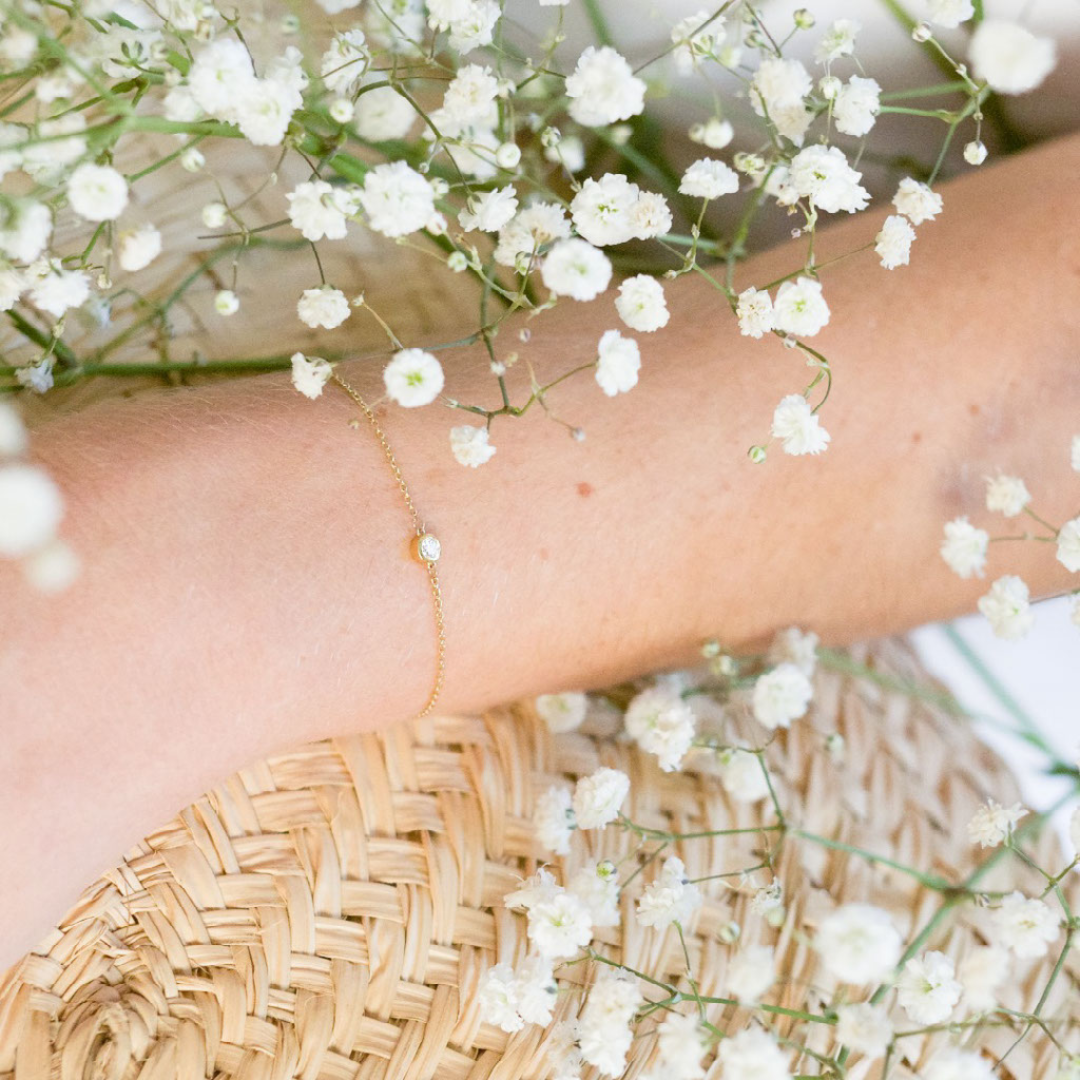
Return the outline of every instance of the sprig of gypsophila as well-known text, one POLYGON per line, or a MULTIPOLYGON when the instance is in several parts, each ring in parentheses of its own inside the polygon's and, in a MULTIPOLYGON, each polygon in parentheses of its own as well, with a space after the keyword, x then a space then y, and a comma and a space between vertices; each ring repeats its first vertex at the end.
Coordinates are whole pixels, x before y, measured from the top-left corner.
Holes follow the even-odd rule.
MULTIPOLYGON (((825 352, 810 342, 830 321, 826 264, 814 254, 818 224, 833 213, 862 212, 870 200, 857 167, 878 119, 897 112, 946 129, 937 160, 900 179, 894 207, 871 246, 889 270, 906 264, 914 231, 942 209, 934 184, 956 133, 971 126, 968 163, 984 159, 980 130, 995 97, 1035 89, 1053 65, 1053 46, 1018 27, 974 19, 963 1, 935 6, 937 25, 972 28, 962 63, 925 24, 908 23, 950 81, 884 93, 860 67, 851 19, 818 29, 806 9, 781 26, 747 0, 729 0, 672 25, 665 45, 632 67, 594 4, 587 8, 598 42, 565 63, 562 5, 555 5, 547 33, 535 40, 510 25, 495 0, 371 0, 355 15, 326 0, 327 22, 289 16, 276 23, 199 0, 45 6, 2 0, 0 122, 0 305, 9 322, 0 390, 44 394, 89 378, 291 370, 298 390, 317 397, 337 360, 353 357, 336 340, 370 304, 363 279, 334 280, 330 256, 363 231, 424 253, 432 274, 461 273, 475 285, 477 327, 452 343, 410 340, 390 329, 391 354, 379 358, 387 397, 400 407, 424 407, 439 400, 484 422, 449 427, 451 450, 464 465, 480 466, 494 455, 493 428, 538 407, 580 440, 589 417, 563 418, 558 388, 591 373, 606 396, 634 389, 653 334, 678 332, 679 314, 669 310, 664 284, 692 272, 718 289, 716 315, 752 338, 780 342, 812 370, 776 407, 769 434, 749 451, 760 462, 774 441, 790 454, 820 454, 830 443, 821 419, 836 373, 825 352), (279 349, 274 356, 174 356, 180 313, 209 330, 218 319, 244 320, 255 284, 253 259, 274 252, 309 270, 296 298, 297 322, 325 338, 325 348, 279 349), (533 324, 577 303, 608 309, 610 326, 554 372, 530 357, 533 324), (756 223, 777 211, 797 217, 796 240, 805 241, 790 273, 773 284, 738 280, 756 223), (662 153, 647 99, 670 86, 702 88, 704 102, 685 136, 708 155, 682 170, 662 153), (452 382, 455 350, 483 346, 500 404, 461 399, 452 382), (214 170, 218 149, 242 143, 263 156, 264 170, 242 193, 214 170), (140 195, 150 178, 175 176, 176 200, 145 204, 140 195), (171 249, 195 233, 197 259, 160 274, 171 249), (523 390, 506 378, 517 364, 531 373, 523 390), (742 201, 732 233, 723 228, 724 209, 742 201), (757 125, 736 135, 731 119, 742 111, 757 125), (201 207, 187 191, 201 179, 208 189, 201 207), (292 188, 277 198, 276 183, 287 174, 292 188)), ((35 514, 0 517, 32 523, 0 536, 0 553, 44 551, 56 536, 43 487, 35 514)))
MULTIPOLYGON (((757 824, 674 828, 635 821, 622 807, 634 800, 628 775, 609 767, 550 788, 536 803, 537 840, 554 857, 504 900, 525 918, 530 957, 521 965, 497 964, 485 974, 480 997, 482 1018, 511 1034, 539 1023, 554 1076, 573 1076, 586 1064, 605 1076, 620 1077, 631 1059, 649 1064, 645 1075, 681 1080, 701 1078, 716 1058, 723 1070, 780 1080, 802 1074, 841 1076, 861 1059, 863 1071, 876 1061, 886 1077, 915 1040, 936 1036, 920 1064, 921 1077, 987 1080, 1026 1039, 1042 1038, 1068 1077, 1080 1050, 1080 1022, 1064 996, 1053 997, 1080 928, 1065 889, 1080 858, 1048 871, 1029 847, 1056 808, 1039 815, 988 799, 968 825, 969 840, 987 853, 965 877, 953 878, 809 829, 780 808, 781 778, 763 783, 782 750, 773 737, 777 729, 801 722, 808 704, 794 689, 793 670, 811 680, 817 651, 815 637, 792 630, 780 634, 767 656, 735 658, 710 641, 704 648, 710 681, 682 673, 659 677, 652 685, 600 700, 572 692, 537 698, 535 711, 555 734, 570 732, 615 706, 623 713, 625 734, 669 771, 710 760, 734 804, 762 805, 757 824), (843 853, 891 875, 902 874, 939 900, 930 917, 905 937, 888 912, 869 903, 848 901, 807 924, 784 904, 785 876, 805 863, 781 856, 788 846, 805 844, 843 853), (654 956, 641 935, 671 933, 684 962, 681 976, 668 978, 620 959, 609 944, 623 918, 632 919, 636 953, 654 956), (726 953, 719 979, 711 951, 708 984, 723 991, 704 991, 703 957, 689 932, 707 907, 745 895, 745 925, 728 919, 715 932, 726 953), (1009 1007, 1014 972, 1036 959, 1050 960, 1050 970, 1029 1009, 1009 1007), (817 959, 813 980, 797 986, 780 968, 774 945, 794 938, 817 959), (1008 859, 1042 879, 1041 890, 985 890, 982 879, 1008 859), (586 836, 618 828, 635 840, 616 861, 587 858, 595 843, 586 836), (958 957, 948 943, 959 918, 985 941, 958 957), (766 739, 756 748, 731 737, 751 716, 766 739), (551 1025, 555 1002, 566 994, 578 999, 569 1019, 551 1025), (995 1055, 981 1037, 1009 1029, 1016 1037, 995 1055), (726 870, 702 873, 721 853, 726 870), (785 676, 766 691, 756 689, 781 670, 785 676), (584 964, 593 967, 589 979, 571 971, 584 964), (711 700, 695 713, 687 704, 711 700)), ((830 736, 828 753, 843 784, 844 742, 830 736)), ((1080 806, 1073 814, 1072 841, 1080 851, 1080 806)))

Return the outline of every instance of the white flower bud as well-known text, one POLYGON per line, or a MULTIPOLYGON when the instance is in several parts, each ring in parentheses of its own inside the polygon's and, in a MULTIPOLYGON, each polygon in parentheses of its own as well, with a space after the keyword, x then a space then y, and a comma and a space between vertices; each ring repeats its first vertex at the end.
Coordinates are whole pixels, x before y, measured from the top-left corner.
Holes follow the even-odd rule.
POLYGON ((460 251, 455 251, 447 258, 447 265, 450 270, 456 273, 460 273, 467 269, 468 261, 464 253, 460 251))
POLYGON ((932 36, 933 32, 930 24, 924 21, 919 23, 913 28, 911 36, 914 41, 919 43, 923 43, 929 40, 932 36))
POLYGON ((807 30, 812 28, 816 23, 816 19, 812 12, 805 8, 800 8, 794 12, 794 21, 797 28, 801 30, 807 30))
POLYGON ((231 290, 221 290, 216 294, 214 302, 215 309, 221 316, 230 316, 236 313, 240 305, 239 300, 235 293, 231 290))
POLYGON ((223 227, 227 219, 227 208, 222 202, 212 202, 203 207, 201 213, 202 222, 207 228, 216 229, 223 227))
POLYGON ((988 150, 984 143, 980 140, 974 140, 967 143, 964 148, 963 155, 966 162, 974 166, 982 164, 986 159, 988 155, 988 150))
POLYGON ((521 150, 515 143, 503 143, 497 149, 495 155, 495 159, 500 168, 507 169, 515 169, 521 160, 521 150))
POLYGON ((819 82, 819 89, 824 99, 828 101, 834 100, 842 87, 842 81, 835 76, 829 75, 822 78, 819 82))
POLYGON ((748 455, 751 461, 756 464, 760 464, 766 460, 766 452, 765 448, 759 445, 755 445, 750 448, 748 455))
POLYGON ((193 173, 200 171, 205 165, 206 161, 205 157, 197 147, 189 147, 183 151, 179 159, 182 167, 188 172, 193 173))
POLYGON ((352 121, 355 111, 354 103, 346 98, 337 98, 330 103, 328 111, 332 119, 341 124, 347 124, 352 121))

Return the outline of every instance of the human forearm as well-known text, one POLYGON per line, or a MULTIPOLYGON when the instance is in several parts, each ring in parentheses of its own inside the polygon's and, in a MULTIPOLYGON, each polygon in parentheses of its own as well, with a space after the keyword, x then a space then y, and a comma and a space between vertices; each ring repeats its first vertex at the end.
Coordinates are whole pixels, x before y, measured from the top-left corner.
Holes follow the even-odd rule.
MULTIPOLYGON (((465 710, 533 691, 597 683, 687 657, 701 637, 715 632, 734 647, 760 641, 778 626, 796 622, 837 641, 893 630, 970 607, 986 583, 956 581, 936 558, 942 521, 981 502, 982 476, 999 465, 1026 477, 1045 512, 1061 518, 1076 511, 1065 446, 1080 413, 1071 344, 1077 299, 1077 241, 1059 225, 1076 218, 1078 194, 1053 178, 1079 171, 1075 138, 946 190, 944 218, 921 228, 911 267, 888 273, 868 253, 838 264, 823 275, 834 321, 814 342, 832 361, 838 385, 824 417, 834 441, 823 458, 748 463, 745 448, 761 439, 776 401, 804 381, 797 353, 739 337, 720 295, 695 275, 670 286, 671 327, 644 340, 641 386, 609 402, 589 378, 565 382, 552 396, 559 415, 588 429, 582 445, 539 416, 494 425, 495 459, 477 471, 463 469, 449 455, 446 430, 470 417, 437 408, 380 412, 418 505, 444 543, 443 583, 449 626, 445 710, 465 710)), ((61 481, 71 509, 67 536, 86 560, 82 580, 60 600, 31 597, 9 575, 3 677, 6 690, 0 820, 26 822, 0 840, 6 865, 33 865, 50 835, 58 875, 70 883, 91 875, 152 823, 249 758, 284 744, 411 715, 424 702, 434 670, 434 636, 424 574, 402 556, 409 521, 370 430, 348 428, 356 408, 334 387, 312 404, 274 376, 109 402, 40 430, 34 448, 61 481)), ((588 355, 615 315, 603 300, 539 319, 524 354, 544 378, 588 355)), ((1060 587, 1065 576, 1042 545, 1016 546, 1008 563, 1040 592, 1060 587)), ((452 392, 465 401, 495 397, 478 349, 449 363, 452 392)), ((880 216, 843 223, 820 242, 822 260, 865 243, 880 225, 880 216)), ((791 247, 742 268, 740 284, 761 284, 793 269, 791 247)), ((372 398, 379 387, 377 368, 349 375, 372 398)), ((526 384, 523 362, 510 373, 516 396, 526 384)), ((40 898, 23 897, 24 914, 40 909, 40 898)), ((17 907, 0 885, 0 906, 17 907)))

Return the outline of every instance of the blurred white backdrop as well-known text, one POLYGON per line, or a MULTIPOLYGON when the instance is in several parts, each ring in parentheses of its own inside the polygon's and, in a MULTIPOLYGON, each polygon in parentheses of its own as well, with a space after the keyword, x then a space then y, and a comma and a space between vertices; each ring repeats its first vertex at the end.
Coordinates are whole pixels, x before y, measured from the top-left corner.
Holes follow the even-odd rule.
POLYGON ((1034 809, 1045 809, 1068 789, 1065 781, 1044 776, 1039 770, 1041 755, 1013 736, 996 729, 994 721, 1014 727, 1018 724, 1016 709, 1029 718, 1068 762, 1080 760, 1080 629, 1071 623, 1068 601, 1059 598, 1036 605, 1036 627, 1021 641, 1003 641, 994 637, 985 618, 975 615, 963 618, 947 626, 930 625, 912 633, 912 640, 930 671, 947 685, 967 711, 988 718, 978 724, 981 734, 1009 761, 1019 777, 1026 804, 1034 809), (969 649, 1005 693, 995 693, 967 656, 969 649))

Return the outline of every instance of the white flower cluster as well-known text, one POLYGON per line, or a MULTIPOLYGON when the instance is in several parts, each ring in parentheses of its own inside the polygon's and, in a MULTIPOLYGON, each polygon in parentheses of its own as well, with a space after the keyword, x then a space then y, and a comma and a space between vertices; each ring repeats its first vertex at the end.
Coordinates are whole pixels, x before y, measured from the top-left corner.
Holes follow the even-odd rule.
MULTIPOLYGON (((394 349, 383 376, 388 397, 403 408, 439 401, 483 415, 487 422, 449 426, 450 449, 460 463, 476 469, 493 459, 492 423, 544 399, 562 377, 531 384, 526 406, 513 405, 504 376, 519 354, 497 352, 497 330, 514 311, 535 317, 566 302, 605 304, 611 321, 594 348, 592 371, 603 394, 614 397, 636 387, 644 359, 637 335, 658 334, 681 319, 662 282, 702 268, 706 255, 725 255, 706 213, 716 200, 746 200, 746 223, 771 202, 800 219, 795 234, 812 240, 804 265, 770 287, 711 276, 744 336, 774 336, 804 356, 816 373, 807 387, 783 396, 772 417, 771 434, 789 455, 819 455, 830 445, 811 392, 832 376, 826 356, 806 343, 829 324, 831 313, 811 248, 822 215, 863 212, 871 199, 847 140, 867 138, 893 107, 859 60, 859 23, 843 17, 813 33, 806 63, 787 54, 786 43, 813 30, 814 17, 801 8, 783 33, 748 3, 688 14, 668 27, 671 49, 637 69, 611 44, 588 45, 562 69, 554 51, 533 62, 502 46, 498 0, 320 0, 328 27, 286 19, 276 41, 260 15, 197 0, 130 6, 113 20, 107 6, 93 0, 79 5, 29 5, 0 28, 0 64, 6 77, 24 77, 32 92, 17 121, 0 123, 0 177, 22 171, 30 178, 0 209, 0 311, 28 306, 62 344, 67 314, 85 308, 125 341, 132 328, 118 323, 111 278, 119 271, 133 277, 121 296, 138 296, 143 271, 169 247, 169 238, 142 216, 142 177, 169 166, 203 173, 208 144, 233 138, 266 150, 268 184, 289 159, 308 168, 280 197, 282 222, 250 221, 250 201, 218 188, 198 217, 219 250, 238 247, 231 282, 219 283, 209 268, 167 293, 159 324, 168 327, 167 307, 209 280, 208 307, 222 317, 242 317, 246 249, 258 232, 285 227, 312 245, 346 244, 363 228, 391 242, 425 247, 452 272, 473 276, 491 322, 482 331, 505 407, 490 410, 444 397, 444 347, 399 341, 379 315, 394 349), (650 164, 648 99, 671 79, 708 80, 715 106, 686 133, 708 152, 680 172, 650 164), (745 94, 767 137, 752 140, 757 150, 720 156, 737 138, 723 102, 745 94), (124 171, 127 138, 150 140, 161 161, 138 172, 124 171), (87 248, 59 249, 67 215, 95 230, 87 248), (594 148, 625 149, 624 166, 585 176, 594 148), (632 245, 649 245, 674 268, 660 271, 632 245), (302 33, 307 55, 288 40, 302 33), (103 85, 111 105, 100 111, 103 85)), ((979 136, 983 93, 1023 94, 1042 84, 1056 64, 1054 44, 1013 23, 984 17, 974 26, 965 64, 956 63, 959 105, 926 113, 975 125, 964 158, 978 164, 988 153, 979 136)), ((932 176, 903 178, 873 246, 888 270, 908 264, 916 228, 941 212, 932 176)), ((362 301, 350 284, 320 278, 302 283, 295 303, 298 322, 319 334, 341 330, 362 301)), ((970 0, 929 0, 931 22, 916 28, 919 41, 975 18, 970 0)), ((48 391, 55 353, 17 362, 16 382, 39 393, 48 391)), ((292 362, 298 391, 316 397, 326 362, 292 362)), ((1000 482, 994 500, 1007 513, 1021 495, 1000 482)), ((1080 563, 1080 534, 1065 533, 1064 556, 1080 563)), ((568 0, 539 0, 561 12, 568 0)))
POLYGON ((43 593, 54 593, 67 589, 78 576, 80 562, 73 550, 57 536, 64 512, 64 503, 59 487, 45 469, 21 459, 28 447, 28 434, 18 411, 10 401, 0 399, 0 558, 19 560, 27 581, 43 593))
MULTIPOLYGON (((1009 519, 1026 516, 1040 528, 1038 533, 1027 532, 1013 539, 1034 539, 1053 543, 1057 560, 1070 574, 1080 573, 1080 515, 1056 527, 1029 508, 1032 496, 1023 478, 999 472, 986 478, 985 504, 987 509, 1009 519)), ((994 581, 989 590, 978 602, 978 608, 987 619, 996 635, 1007 640, 1023 638, 1035 624, 1029 587, 1019 576, 1007 574, 994 581)), ((972 525, 967 516, 960 516, 946 523, 940 552, 947 565, 962 579, 984 575, 991 537, 988 531, 972 525)), ((993 814, 1007 813, 998 806, 982 824, 972 823, 972 836, 984 833, 989 838, 1001 830, 992 824, 993 814)), ((1070 443, 1070 465, 1076 471, 1080 471, 1080 436, 1075 436, 1070 443)), ((1080 629, 1080 585, 1072 591, 1072 620, 1080 629)), ((1004 837, 989 842, 999 844, 1004 837)))

